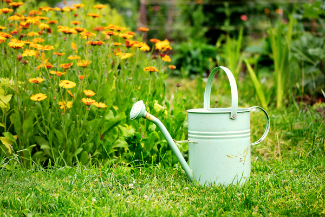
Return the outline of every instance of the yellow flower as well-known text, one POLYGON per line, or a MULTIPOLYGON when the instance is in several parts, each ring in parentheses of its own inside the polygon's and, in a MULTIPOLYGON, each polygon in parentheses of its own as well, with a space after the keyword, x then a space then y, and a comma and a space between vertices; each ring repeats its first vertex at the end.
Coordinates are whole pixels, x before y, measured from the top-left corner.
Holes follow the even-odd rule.
POLYGON ((4 42, 6 39, 5 37, 1 36, 0 37, 0 43, 4 42))
POLYGON ((76 55, 72 55, 67 58, 71 60, 76 59, 80 59, 80 57, 76 55))
POLYGON ((153 72, 159 72, 157 71, 159 70, 154 67, 146 67, 145 66, 144 71, 153 72))
POLYGON ((11 16, 7 19, 9 20, 13 20, 13 21, 17 20, 21 20, 25 18, 15 15, 12 16, 11 16))
POLYGON ((87 32, 83 32, 79 34, 86 37, 95 36, 97 35, 95 33, 87 32))
MULTIPOLYGON (((39 36, 39 33, 35 32, 30 32, 26 35, 31 37, 34 36, 39 36)), ((43 38, 43 40, 44 40, 44 39, 43 38)))
POLYGON ((6 28, 7 27, 1 26, 0 25, 0 30, 5 30, 6 28))
POLYGON ((42 38, 34 38, 32 41, 35 43, 40 43, 46 41, 42 38))
POLYGON ((63 7, 62 10, 64 12, 68 12, 72 10, 68 7, 63 7))
POLYGON ((61 77, 61 76, 66 74, 66 72, 52 71, 50 71, 50 73, 58 76, 61 77))
POLYGON ((17 8, 22 5, 23 5, 23 2, 13 2, 8 5, 15 8, 17 8))
POLYGON ((28 82, 37 84, 42 82, 44 82, 42 81, 46 80, 40 77, 36 78, 32 78, 28 80, 30 81, 28 82))
POLYGON ((84 68, 88 66, 92 61, 84 60, 80 61, 76 64, 79 66, 82 66, 84 68))
POLYGON ((60 108, 60 109, 64 109, 65 111, 65 107, 70 108, 72 107, 73 102, 71 101, 65 102, 67 101, 62 101, 64 102, 59 102, 60 108))
POLYGON ((145 51, 150 51, 150 47, 145 43, 143 43, 140 49, 140 50, 145 51))
POLYGON ((74 31, 75 30, 78 32, 82 32, 87 30, 81 27, 74 27, 74 31))
POLYGON ((94 102, 93 105, 94 105, 98 108, 106 108, 107 107, 106 104, 99 102, 94 102))
POLYGON ((15 39, 11 39, 11 42, 8 43, 9 47, 16 49, 20 49, 23 48, 23 47, 25 43, 22 41, 15 39))
POLYGON ((145 32, 149 31, 149 29, 144 27, 141 27, 137 29, 140 31, 145 32))
POLYGON ((42 30, 47 29, 51 28, 48 26, 50 25, 48 25, 44 23, 40 23, 38 27, 42 30))
POLYGON ((100 4, 98 5, 94 5, 94 8, 98 9, 102 9, 106 7, 105 5, 100 4))
POLYGON ((166 62, 171 62, 171 58, 167 55, 166 54, 163 58, 162 56, 162 60, 166 62))
POLYGON ((38 93, 39 94, 32 95, 30 98, 31 100, 36 101, 41 101, 47 98, 46 94, 38 93))
POLYGON ((61 80, 59 86, 67 89, 72 88, 76 86, 76 83, 73 82, 68 80, 61 80))
POLYGON ((113 41, 113 46, 117 46, 122 45, 122 43, 114 42, 113 41))
POLYGON ((158 100, 154 100, 154 109, 157 113, 158 112, 162 110, 165 110, 165 107, 164 107, 159 104, 158 105, 158 100))
POLYGON ((39 18, 37 17, 26 17, 26 22, 32 24, 36 24, 36 25, 40 24, 39 18))
POLYGON ((26 49, 23 53, 22 56, 32 56, 37 57, 38 52, 33 50, 26 49))
POLYGON ((53 65, 49 62, 46 61, 49 59, 46 59, 43 63, 36 68, 38 71, 40 67, 41 68, 48 68, 49 69, 53 67, 53 65))
POLYGON ((121 58, 122 59, 126 59, 134 55, 131 53, 126 53, 122 55, 121 58))
POLYGON ((168 40, 166 38, 164 41, 160 41, 155 44, 155 49, 161 51, 161 50, 165 51, 168 50, 172 50, 172 47, 170 45, 168 40))
POLYGON ((31 43, 30 42, 29 47, 34 48, 40 50, 44 49, 43 48, 43 46, 39 44, 31 43))
POLYGON ((48 12, 52 10, 54 10, 50 7, 42 7, 41 10, 44 11, 48 12))
POLYGON ((82 98, 82 102, 86 104, 86 105, 90 105, 96 102, 96 101, 90 98, 82 98))
POLYGON ((94 96, 96 93, 91 90, 83 90, 83 93, 88 97, 94 96))
POLYGON ((49 45, 45 45, 44 47, 43 45, 43 50, 47 51, 55 49, 54 48, 54 47, 49 45))
POLYGON ((84 7, 84 4, 73 4, 74 7, 80 9, 78 8, 84 7))

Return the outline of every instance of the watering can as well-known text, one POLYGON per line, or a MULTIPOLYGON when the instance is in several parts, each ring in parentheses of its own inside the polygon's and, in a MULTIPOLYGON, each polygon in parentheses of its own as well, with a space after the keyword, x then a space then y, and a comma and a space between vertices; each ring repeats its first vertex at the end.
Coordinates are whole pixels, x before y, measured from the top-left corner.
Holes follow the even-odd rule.
POLYGON ((240 184, 244 183, 250 176, 251 166, 251 145, 255 145, 264 140, 268 133, 270 126, 270 122, 268 114, 263 108, 256 106, 248 108, 238 108, 238 96, 236 82, 232 73, 228 68, 221 66, 213 69, 209 76, 205 90, 204 97, 204 108, 192 109, 187 110, 188 114, 188 135, 189 155, 189 166, 187 163, 167 130, 160 120, 145 111, 145 106, 142 100, 135 103, 132 108, 130 114, 131 120, 138 119, 142 117, 156 124, 161 131, 180 163, 190 180, 196 180, 201 184, 219 184, 226 185, 239 183, 240 184), (212 83, 216 73, 221 69, 225 72, 229 80, 231 88, 231 108, 210 108, 210 96, 212 83), (252 144, 250 141, 250 111, 258 109, 262 110, 266 116, 266 128, 264 133, 260 139, 252 144))

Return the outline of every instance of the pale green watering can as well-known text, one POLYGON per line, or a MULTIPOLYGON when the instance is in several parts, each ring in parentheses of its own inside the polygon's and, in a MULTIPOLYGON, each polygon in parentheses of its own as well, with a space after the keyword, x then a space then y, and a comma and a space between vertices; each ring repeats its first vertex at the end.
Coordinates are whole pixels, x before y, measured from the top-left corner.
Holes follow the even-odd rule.
POLYGON ((158 126, 180 163, 187 175, 192 180, 197 180, 201 184, 221 184, 225 185, 243 183, 250 177, 251 165, 251 145, 255 145, 264 140, 268 133, 270 126, 270 122, 269 117, 266 111, 260 107, 256 106, 248 108, 238 108, 238 96, 236 82, 232 73, 228 68, 220 66, 212 70, 207 82, 204 95, 204 108, 194 109, 187 110, 188 114, 188 133, 189 153, 189 166, 186 162, 175 143, 163 124, 157 118, 145 111, 145 106, 143 101, 139 101, 133 105, 130 114, 131 120, 143 117, 151 121, 158 126), (231 88, 231 108, 210 108, 210 96, 212 83, 215 75, 222 68, 229 80, 231 88), (250 111, 257 108, 261 109, 265 113, 267 122, 265 131, 263 135, 257 142, 250 143, 250 111))

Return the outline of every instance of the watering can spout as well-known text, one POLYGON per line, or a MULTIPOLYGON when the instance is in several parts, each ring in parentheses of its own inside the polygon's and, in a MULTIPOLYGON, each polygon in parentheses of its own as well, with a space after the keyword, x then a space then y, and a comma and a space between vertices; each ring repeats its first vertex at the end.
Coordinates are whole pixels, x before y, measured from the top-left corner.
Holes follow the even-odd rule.
POLYGON ((141 100, 136 103, 133 106, 130 113, 130 119, 133 120, 138 119, 142 117, 154 123, 159 128, 169 145, 176 156, 182 167, 186 173, 190 180, 193 180, 193 175, 192 171, 185 160, 181 153, 177 147, 174 141, 164 125, 163 125, 161 121, 146 111, 145 110, 145 106, 142 100, 141 100))

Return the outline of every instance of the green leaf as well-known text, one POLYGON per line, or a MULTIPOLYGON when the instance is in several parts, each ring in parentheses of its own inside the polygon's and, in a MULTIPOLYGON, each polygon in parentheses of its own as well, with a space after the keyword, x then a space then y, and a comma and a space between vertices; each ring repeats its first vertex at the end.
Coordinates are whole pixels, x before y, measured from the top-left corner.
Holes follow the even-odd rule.
POLYGON ((254 85, 256 92, 261 103, 264 108, 267 109, 267 104, 263 89, 262 88, 261 84, 256 75, 254 71, 251 66, 245 58, 244 61, 246 65, 252 81, 254 85))
POLYGON ((0 100, 5 104, 9 103, 10 99, 11 101, 12 94, 9 94, 5 96, 4 95, 0 95, 0 100))
POLYGON ((185 114, 181 111, 180 113, 179 111, 175 117, 176 122, 180 124, 181 124, 185 121, 186 115, 187 114, 185 114))
POLYGON ((116 116, 112 118, 112 112, 111 112, 105 116, 106 124, 105 122, 104 127, 102 133, 103 133, 108 130, 109 131, 119 124, 121 122, 126 119, 125 111, 120 113, 116 116))
POLYGON ((12 146, 13 142, 9 139, 5 137, 0 137, 1 142, 3 143, 8 150, 9 154, 11 154, 12 146))
POLYGON ((87 164, 89 160, 89 156, 88 153, 89 152, 83 151, 80 158, 80 162, 84 165, 88 165, 87 164))
POLYGON ((39 146, 40 144, 41 148, 44 144, 44 146, 49 146, 49 142, 45 139, 43 137, 37 136, 36 135, 35 140, 39 146))
POLYGON ((4 128, 6 127, 4 124, 0 123, 0 126, 4 128))
POLYGON ((117 139, 111 147, 112 148, 118 148, 116 147, 127 148, 128 146, 128 144, 125 140, 119 139, 118 140, 117 139))
POLYGON ((58 139, 59 143, 63 144, 64 140, 64 138, 62 132, 56 129, 54 129, 54 131, 56 135, 56 136, 58 139))
POLYGON ((83 149, 84 148, 78 148, 73 155, 73 156, 77 156, 83 149))

